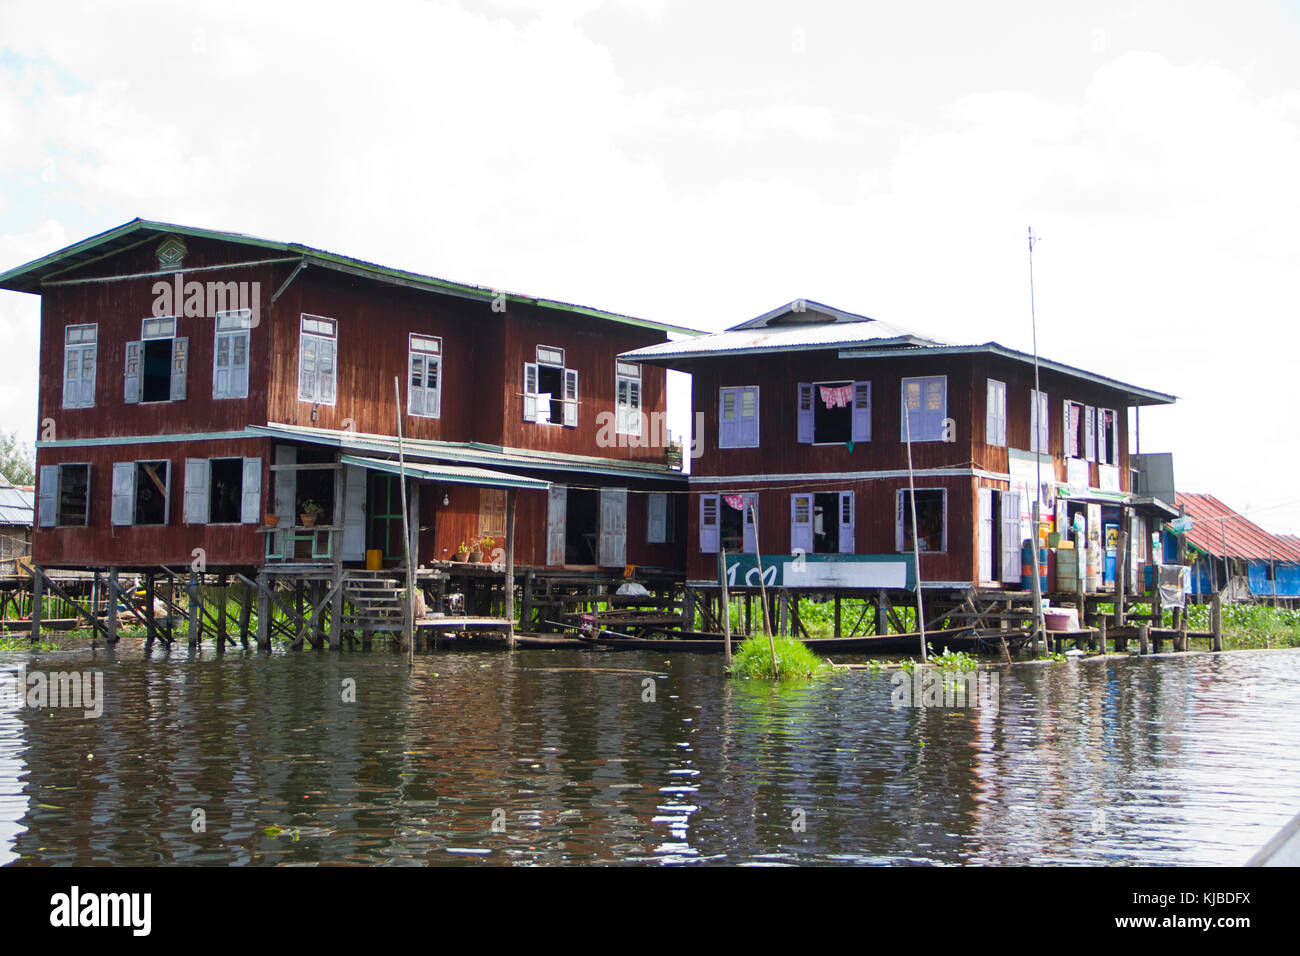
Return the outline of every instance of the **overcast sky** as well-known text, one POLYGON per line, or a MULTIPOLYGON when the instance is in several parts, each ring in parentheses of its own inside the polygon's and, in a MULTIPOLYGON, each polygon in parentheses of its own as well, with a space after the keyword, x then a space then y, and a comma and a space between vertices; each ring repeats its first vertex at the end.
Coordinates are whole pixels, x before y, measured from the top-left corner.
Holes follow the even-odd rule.
MULTIPOLYGON (((671 0, 206 4, 0 0, 0 272, 137 216, 295 241, 414 270, 715 331, 802 296, 958 341, 1031 346, 1025 227, 1043 236, 1034 256, 1040 351, 1046 356, 1180 396, 1178 404, 1142 414, 1142 450, 1173 452, 1179 489, 1213 493, 1274 531, 1300 532, 1296 404, 1300 197, 1300 2, 690 3, 671 0)), ((0 291, 0 427, 34 440, 38 298, 0 291)))

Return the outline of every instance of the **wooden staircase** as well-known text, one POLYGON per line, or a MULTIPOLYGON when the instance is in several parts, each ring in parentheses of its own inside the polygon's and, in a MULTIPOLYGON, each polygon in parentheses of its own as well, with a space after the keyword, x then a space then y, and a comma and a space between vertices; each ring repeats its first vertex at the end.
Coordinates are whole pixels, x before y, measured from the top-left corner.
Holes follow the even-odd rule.
POLYGON ((343 630, 399 632, 404 628, 405 603, 400 593, 404 580, 400 571, 346 570, 344 574, 343 592, 345 601, 342 625, 343 630))

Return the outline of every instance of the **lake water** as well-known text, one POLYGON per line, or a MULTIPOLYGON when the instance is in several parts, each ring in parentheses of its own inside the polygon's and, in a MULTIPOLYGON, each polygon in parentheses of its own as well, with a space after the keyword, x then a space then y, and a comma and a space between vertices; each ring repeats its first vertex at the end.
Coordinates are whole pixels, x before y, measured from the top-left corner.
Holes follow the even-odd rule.
POLYGON ((0 864, 255 864, 852 863, 1241 864, 1300 808, 1300 735, 1293 711, 1300 694, 1300 650, 1014 666, 1001 671, 997 709, 896 708, 892 674, 851 671, 795 688, 728 680, 719 657, 618 652, 446 650, 418 655, 413 669, 393 653, 189 653, 182 648, 145 660, 140 646, 124 640, 115 653, 87 648, 39 654, 0 653, 0 669, 103 673, 103 713, 9 706, 0 711, 0 864))

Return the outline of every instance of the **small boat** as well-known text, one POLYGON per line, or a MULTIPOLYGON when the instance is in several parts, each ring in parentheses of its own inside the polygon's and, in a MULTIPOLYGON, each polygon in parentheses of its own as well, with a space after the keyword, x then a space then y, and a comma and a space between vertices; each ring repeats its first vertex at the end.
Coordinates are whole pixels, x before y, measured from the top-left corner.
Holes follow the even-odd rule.
MULTIPOLYGON (((619 650, 640 650, 669 653, 723 653, 724 635, 701 632, 664 630, 655 632, 663 637, 635 637, 603 629, 596 635, 580 634, 580 639, 588 644, 619 650)), ((846 654, 906 654, 919 652, 920 633, 875 636, 800 639, 810 650, 823 655, 846 654)), ((973 626, 930 632, 926 634, 927 645, 933 650, 971 651, 992 649, 999 646, 999 638, 1003 634, 980 634, 973 626)), ((746 639, 743 635, 732 635, 733 652, 746 639)))

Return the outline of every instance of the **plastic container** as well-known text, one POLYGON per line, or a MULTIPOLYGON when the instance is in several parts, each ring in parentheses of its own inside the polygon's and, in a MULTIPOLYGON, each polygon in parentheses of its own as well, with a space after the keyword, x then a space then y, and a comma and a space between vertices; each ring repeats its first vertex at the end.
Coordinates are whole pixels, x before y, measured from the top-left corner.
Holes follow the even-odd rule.
MULTIPOLYGON (((1031 590, 1033 586, 1033 556, 1032 545, 1027 541, 1022 544, 1021 555, 1022 565, 1021 588, 1025 590, 1031 590)), ((1048 593, 1048 567, 1047 548, 1039 547, 1040 588, 1042 593, 1048 593)))
POLYGON ((370 549, 365 552, 365 565, 367 570, 376 571, 382 569, 382 550, 378 549, 370 549))

